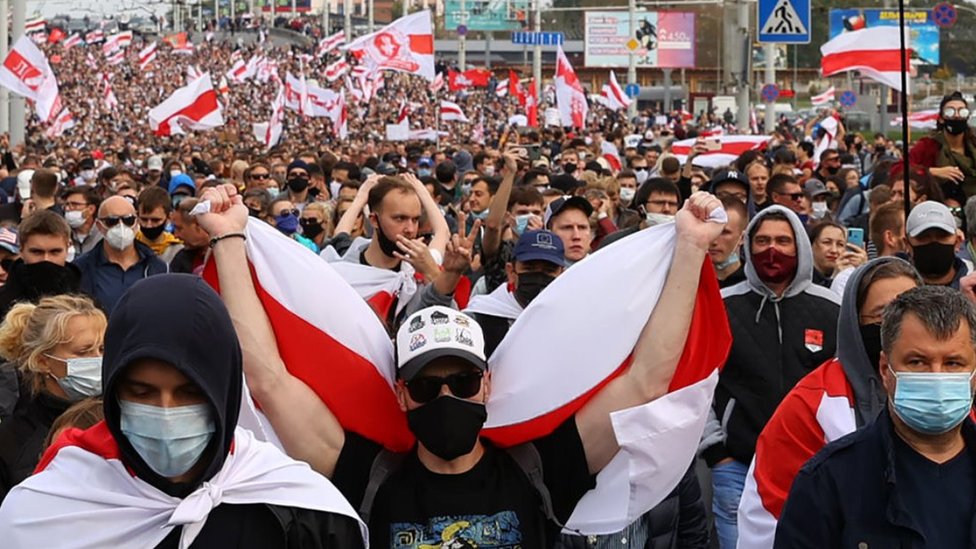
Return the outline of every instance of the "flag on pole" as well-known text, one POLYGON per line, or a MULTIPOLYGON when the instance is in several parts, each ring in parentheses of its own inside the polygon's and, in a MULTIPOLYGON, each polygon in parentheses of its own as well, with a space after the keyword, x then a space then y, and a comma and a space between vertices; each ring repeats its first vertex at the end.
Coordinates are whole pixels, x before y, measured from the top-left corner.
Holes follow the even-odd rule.
POLYGON ((528 91, 526 95, 525 108, 528 126, 536 128, 539 126, 538 119, 538 107, 537 88, 534 78, 529 81, 528 87, 528 91))
POLYGON ((227 95, 229 92, 229 85, 226 76, 222 76, 220 81, 218 85, 217 92, 222 95, 227 95))
POLYGON ((35 102, 35 109, 40 120, 46 122, 52 120, 61 110, 62 106, 57 81, 45 55, 26 35, 22 35, 12 47, 0 68, 0 85, 26 98, 35 102))
POLYGON ((49 34, 47 39, 48 43, 54 44, 62 40, 66 35, 66 33, 62 29, 58 28, 53 28, 49 34))
POLYGON ((831 103, 835 100, 835 86, 830 86, 827 90, 820 94, 812 96, 811 101, 812 105, 819 106, 831 103))
POLYGON ((344 94, 339 93, 339 103, 337 109, 337 118, 332 120, 334 134, 337 138, 343 140, 347 138, 348 134, 348 116, 347 107, 345 101, 344 94))
POLYGON ((124 50, 119 50, 109 56, 106 60, 107 64, 111 66, 115 66, 120 64, 124 61, 125 55, 124 50))
POLYGON ((345 31, 340 31, 332 35, 324 38, 319 43, 316 52, 316 56, 321 57, 333 49, 345 43, 345 31))
POLYGON ((299 79, 289 72, 286 74, 285 87, 285 105, 289 109, 298 111, 301 115, 311 116, 312 108, 308 92, 307 84, 304 73, 299 79))
POLYGON ((278 91, 272 105, 272 113, 269 122, 255 123, 253 127, 255 138, 264 145, 266 149, 270 149, 276 145, 279 141, 283 131, 283 126, 285 103, 285 93, 284 86, 279 85, 278 91))
POLYGON ((516 98, 521 106, 525 107, 526 98, 525 90, 521 83, 517 74, 515 71, 510 69, 508 81, 509 83, 509 95, 516 98))
POLYGON ((63 108, 50 125, 45 132, 46 136, 50 139, 54 139, 61 136, 67 130, 75 126, 75 122, 71 113, 67 108, 63 108))
POLYGON ((157 42, 154 41, 139 52, 139 66, 141 70, 145 71, 150 68, 150 67, 157 57, 157 42))
POLYGON ((91 45, 100 42, 104 40, 104 35, 103 31, 99 30, 95 30, 86 34, 85 40, 87 45, 91 45))
POLYGON ((133 37, 132 31, 125 31, 109 36, 103 44, 103 53, 107 56, 119 49, 127 47, 131 44, 133 37))
POLYGON ((350 67, 349 63, 341 59, 339 59, 325 68, 325 74, 326 78, 329 82, 333 82, 341 77, 349 71, 350 67))
POLYGON ((495 90, 495 95, 500 98, 502 98, 508 95, 509 89, 509 79, 499 81, 496 85, 495 90))
POLYGON ((338 119, 339 113, 341 92, 337 92, 330 89, 323 88, 309 84, 305 84, 309 98, 310 108, 309 116, 316 117, 328 117, 331 119, 338 119))
POLYGON ((442 121, 455 121, 467 123, 470 122, 459 105, 453 102, 445 100, 441 100, 440 105, 440 115, 442 121))
POLYGON ((557 64, 555 78, 556 97, 562 125, 575 128, 583 128, 588 110, 585 92, 561 46, 557 46, 557 64))
POLYGON ((619 110, 629 108, 631 101, 626 95, 616 79, 615 72, 611 70, 608 84, 603 85, 600 97, 600 101, 608 108, 612 110, 619 110))
POLYGON ((30 34, 44 31, 46 28, 46 22, 44 18, 36 18, 29 21, 25 22, 24 31, 25 34, 30 34))
MULTIPOLYGON (((844 32, 821 46, 820 50, 822 55, 821 61, 822 75, 826 77, 843 72, 857 70, 865 76, 901 92, 901 69, 902 59, 900 45, 901 36, 898 26, 878 26, 851 32, 844 32)), ((910 68, 910 35, 906 29, 905 41, 906 49, 904 62, 906 68, 910 68)))
POLYGON ((443 88, 445 84, 444 76, 444 72, 438 72, 435 77, 433 81, 428 85, 428 88, 431 92, 436 94, 439 90, 443 88))
POLYGON ((390 70, 415 74, 432 81, 435 77, 434 56, 434 42, 430 10, 423 10, 399 19, 376 32, 359 37, 345 48, 362 61, 366 60, 380 70, 390 70))
POLYGON ((103 84, 103 89, 102 94, 104 106, 107 111, 114 111, 119 103, 110 82, 107 74, 102 74, 100 78, 103 84))
POLYGON ((221 126, 224 122, 220 105, 217 99, 216 92, 213 88, 209 73, 205 73, 202 77, 186 86, 178 89, 162 103, 150 110, 148 115, 151 129, 159 136, 164 136, 174 134, 182 134, 189 130, 206 130, 221 126))
POLYGON ((74 33, 62 43, 63 48, 67 51, 73 47, 79 45, 83 41, 79 33, 74 33))

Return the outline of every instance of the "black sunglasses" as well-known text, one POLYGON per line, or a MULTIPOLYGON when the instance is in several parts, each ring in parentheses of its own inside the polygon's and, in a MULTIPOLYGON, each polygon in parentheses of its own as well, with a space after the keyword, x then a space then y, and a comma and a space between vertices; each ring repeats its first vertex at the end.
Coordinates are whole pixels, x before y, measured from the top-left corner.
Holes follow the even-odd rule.
POLYGON ((136 215, 129 215, 125 216, 107 216, 99 219, 107 227, 111 228, 116 226, 120 221, 127 226, 130 227, 134 226, 137 219, 136 215))
POLYGON ((782 196, 786 196, 795 201, 800 199, 804 196, 803 192, 790 193, 774 192, 774 194, 777 194, 782 196))
POLYGON ((251 175, 250 173, 250 178, 256 180, 262 180, 267 179, 271 176, 270 175, 269 173, 252 173, 251 175))
POLYGON ((419 403, 427 403, 438 397, 442 386, 446 384, 453 395, 459 398, 471 398, 480 391, 483 372, 479 371, 469 371, 441 377, 435 376, 419 376, 407 382, 406 386, 411 399, 419 403))
POLYGON ((277 217, 289 215, 292 215, 296 217, 300 217, 301 212, 297 209, 284 209, 286 210, 281 210, 277 215, 277 217))

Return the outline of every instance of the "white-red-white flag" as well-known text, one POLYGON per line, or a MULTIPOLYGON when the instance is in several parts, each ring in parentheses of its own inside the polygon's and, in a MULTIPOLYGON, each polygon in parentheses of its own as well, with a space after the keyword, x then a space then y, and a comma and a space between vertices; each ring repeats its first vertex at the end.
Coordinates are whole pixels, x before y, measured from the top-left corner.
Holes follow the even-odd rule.
MULTIPOLYGON (((877 26, 860 30, 842 33, 821 46, 821 69, 824 77, 857 69, 863 75, 901 92, 901 68, 903 59, 901 54, 900 43, 901 39, 899 26, 877 26)), ((904 38, 906 46, 904 65, 906 69, 910 68, 910 58, 912 51, 910 47, 910 34, 906 28, 904 38)))
POLYGON ((835 100, 835 86, 830 86, 827 90, 820 94, 811 97, 811 101, 812 105, 817 106, 828 104, 835 100))
POLYGON ((89 45, 97 43, 103 41, 105 38, 104 32, 100 30, 95 30, 86 34, 85 39, 86 43, 89 45))
MULTIPOLYGON (((721 149, 701 154, 694 157, 694 165, 713 168, 730 165, 738 157, 746 151, 760 149, 767 145, 771 138, 771 135, 718 135, 721 149)), ((683 164, 694 147, 696 139, 692 138, 674 142, 671 147, 671 151, 679 160, 683 164)))
POLYGON ((62 45, 65 50, 69 50, 69 49, 82 43, 83 41, 79 33, 75 33, 63 41, 62 45))
POLYGON ((293 110, 297 111, 301 114, 311 116, 312 107, 309 96, 306 79, 303 73, 299 79, 289 72, 286 74, 285 87, 285 103, 287 108, 293 110))
POLYGON ((52 120, 62 109, 57 80, 44 53, 24 34, 15 43, 0 67, 0 85, 35 102, 35 109, 40 120, 46 122, 52 120))
POLYGON ((222 76, 220 81, 218 85, 217 91, 222 95, 226 95, 230 92, 228 81, 226 76, 222 76))
POLYGON ((242 82, 246 79, 247 63, 242 59, 238 59, 226 73, 225 76, 230 80, 236 82, 242 82))
POLYGON ((330 89, 314 86, 310 84, 306 84, 310 106, 309 116, 316 117, 328 117, 331 119, 337 119, 340 106, 341 93, 336 92, 330 89))
POLYGON ((44 31, 46 28, 46 22, 44 18, 36 18, 29 21, 25 22, 24 31, 26 34, 30 34, 44 31))
POLYGON ((45 130, 45 134, 50 140, 61 136, 67 130, 75 126, 75 122, 72 114, 67 108, 63 108, 51 123, 51 125, 45 130))
POLYGON ((557 62, 555 78, 556 100, 561 120, 563 126, 578 128, 584 127, 588 109, 585 91, 563 50, 561 46, 557 46, 557 62))
POLYGON ((423 10, 399 19, 376 32, 360 37, 345 47, 363 62, 368 62, 380 70, 390 70, 415 74, 432 81, 435 77, 434 52, 434 42, 430 10, 423 10))
POLYGON ((262 56, 257 65, 257 70, 256 79, 262 83, 266 83, 273 78, 276 81, 280 82, 280 78, 278 76, 278 61, 262 56))
POLYGON ((125 56, 125 50, 118 50, 114 53, 113 53, 106 58, 106 63, 111 66, 115 66, 120 64, 124 62, 125 56))
POLYGON ((428 88, 432 93, 436 93, 445 86, 444 72, 438 72, 435 77, 433 81, 429 84, 428 88))
POLYGON ((125 48, 129 46, 133 39, 133 35, 132 31, 124 31, 107 37, 102 47, 103 48, 103 52, 106 56, 121 48, 125 48))
POLYGON ((139 52, 139 68, 144 71, 148 70, 156 59, 158 54, 157 52, 158 48, 157 43, 154 41, 139 52))
POLYGON ((119 103, 117 98, 111 85, 110 80, 107 74, 101 74, 102 88, 102 95, 104 107, 108 111, 114 111, 119 103))
POLYGON ((601 96, 601 102, 608 108, 615 110, 625 109, 629 107, 631 100, 626 95, 617 80, 614 71, 610 71, 610 75, 609 82, 602 87, 601 96))
POLYGON ((270 149, 276 145, 279 141, 283 131, 283 127, 285 103, 285 93, 284 86, 279 86, 278 92, 272 104, 272 113, 268 122, 255 123, 253 127, 255 138, 264 145, 266 149, 270 149))
POLYGON ((218 101, 209 73, 205 73, 202 77, 186 86, 178 89, 162 103, 149 111, 149 124, 157 136, 164 136, 174 134, 182 134, 190 130, 206 130, 218 127, 224 124, 221 107, 218 101))
POLYGON ((349 63, 341 59, 339 59, 325 68, 325 74, 326 78, 329 82, 333 82, 341 77, 349 71, 350 67, 349 63))
POLYGON ((345 43, 345 31, 340 31, 332 35, 324 38, 318 43, 316 54, 319 58, 335 48, 345 43))
POLYGON ((441 100, 440 105, 440 115, 442 121, 455 121, 467 123, 470 122, 459 105, 453 102, 445 100, 441 100))
POLYGON ((500 98, 507 96, 509 91, 509 79, 505 79, 498 82, 495 89, 495 95, 500 98))
POLYGON ((345 99, 344 94, 340 93, 338 95, 337 118, 332 119, 334 135, 339 139, 343 140, 347 138, 348 134, 348 111, 345 99))

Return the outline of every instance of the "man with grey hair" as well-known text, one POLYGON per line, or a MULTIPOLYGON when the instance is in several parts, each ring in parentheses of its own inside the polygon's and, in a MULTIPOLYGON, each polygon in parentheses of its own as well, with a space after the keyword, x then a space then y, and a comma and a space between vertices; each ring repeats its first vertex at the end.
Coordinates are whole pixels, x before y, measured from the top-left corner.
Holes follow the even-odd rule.
POLYGON ((776 531, 775 548, 865 547, 972 547, 975 540, 973 507, 976 500, 976 425, 971 417, 974 373, 976 369, 976 307, 959 292, 943 286, 924 286, 904 292, 885 308, 881 329, 882 351, 879 363, 882 384, 888 396, 887 406, 875 423, 829 445, 807 462, 793 483, 776 531))

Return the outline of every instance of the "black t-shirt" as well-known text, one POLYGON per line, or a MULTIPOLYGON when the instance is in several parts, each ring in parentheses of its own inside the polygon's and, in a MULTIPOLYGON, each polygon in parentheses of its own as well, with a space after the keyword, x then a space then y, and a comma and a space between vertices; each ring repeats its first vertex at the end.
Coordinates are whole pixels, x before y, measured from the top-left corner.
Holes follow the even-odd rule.
POLYGON ((976 499, 976 466, 972 450, 967 448, 945 463, 939 464, 928 459, 910 448, 902 439, 894 436, 896 481, 899 497, 908 512, 925 537, 925 546, 930 548, 969 547, 971 536, 970 532, 976 499))
MULTIPOLYGON (((485 441, 486 453, 472 470, 458 475, 440 475, 427 470, 419 460, 415 450, 405 457, 399 469, 390 476, 376 494, 369 521, 371 548, 417 549, 427 547, 496 549, 541 548, 551 544, 559 530, 558 526, 545 519, 539 495, 523 471, 509 454, 485 441)), ((540 454, 544 479, 551 496, 556 517, 564 524, 581 497, 595 486, 595 477, 589 473, 575 418, 570 418, 548 436, 532 442, 540 454)), ((346 441, 338 460, 332 480, 357 510, 361 504, 372 464, 380 449, 378 445, 352 433, 347 433, 346 441)))

